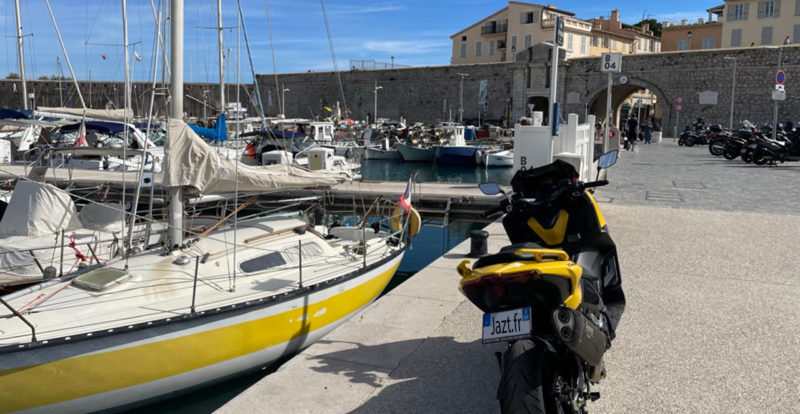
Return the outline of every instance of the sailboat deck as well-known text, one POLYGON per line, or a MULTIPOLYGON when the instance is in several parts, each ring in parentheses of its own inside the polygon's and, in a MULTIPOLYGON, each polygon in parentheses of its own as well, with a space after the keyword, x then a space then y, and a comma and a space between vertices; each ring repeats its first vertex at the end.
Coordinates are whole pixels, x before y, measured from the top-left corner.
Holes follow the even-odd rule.
MULTIPOLYGON (((39 341, 132 327, 154 321, 190 315, 197 267, 195 311, 201 313, 264 300, 295 292, 301 287, 301 274, 297 249, 303 245, 302 286, 308 286, 334 279, 362 269, 365 263, 363 256, 352 249, 357 242, 339 239, 326 240, 309 232, 299 235, 291 230, 304 223, 295 219, 262 219, 242 225, 236 232, 237 244, 234 264, 233 229, 223 230, 185 249, 165 255, 156 250, 130 257, 127 262, 129 278, 104 291, 92 291, 78 286, 75 281, 66 282, 10 300, 9 304, 22 312, 25 318, 36 327, 36 334, 39 341), (253 266, 266 266, 260 270, 254 270, 253 266)), ((0 312, 19 323, 4 323, 0 335, 0 346, 25 344, 31 340, 31 330, 22 320, 13 317, 6 308, 0 312)), ((392 252, 390 248, 377 240, 368 240, 367 264, 375 263, 392 252)), ((116 269, 124 269, 126 264, 124 259, 110 266, 116 269)))

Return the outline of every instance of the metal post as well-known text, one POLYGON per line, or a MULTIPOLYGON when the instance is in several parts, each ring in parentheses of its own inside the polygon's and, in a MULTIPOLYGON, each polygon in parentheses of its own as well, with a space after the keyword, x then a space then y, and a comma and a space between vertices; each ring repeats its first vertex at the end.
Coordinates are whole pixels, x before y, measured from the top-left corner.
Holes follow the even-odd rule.
POLYGON ((377 119, 378 121, 377 112, 377 102, 378 90, 383 88, 381 87, 383 86, 378 86, 376 81, 375 80, 374 93, 374 106, 373 117, 375 121, 377 128, 377 119))
POLYGON ((611 119, 612 92, 612 86, 613 80, 611 72, 608 72, 607 89, 606 107, 605 126, 603 142, 603 153, 609 152, 609 138, 611 119))
POLYGON ((20 76, 21 83, 22 109, 26 110, 28 109, 27 96, 26 77, 24 59, 23 39, 20 12, 19 0, 15 0, 16 23, 17 27, 17 40, 19 64, 20 76))
POLYGON ((299 287, 301 288, 303 287, 302 266, 302 240, 298 240, 298 247, 299 267, 299 287))
MULTIPOLYGON (((772 139, 775 140, 777 139, 778 119, 778 114, 779 100, 773 100, 774 104, 773 110, 772 133, 772 139)), ((777 70, 781 70, 782 64, 782 46, 778 50, 778 55, 777 70)))
POLYGON ((464 110, 463 105, 463 97, 464 81, 464 77, 469 76, 468 74, 462 73, 456 73, 461 77, 459 87, 459 124, 463 124, 463 114, 464 110))
POLYGON ((733 60, 733 69, 732 86, 730 104, 730 108, 729 129, 731 130, 733 129, 734 115, 735 91, 736 87, 737 57, 733 57, 727 56, 723 58, 726 60, 733 60))
MULTIPOLYGON (((172 65, 170 91, 172 106, 170 113, 171 118, 183 120, 183 59, 184 15, 183 0, 171 0, 171 40, 170 57, 172 65)), ((169 247, 182 245, 183 241, 183 192, 181 187, 174 187, 169 189, 170 198, 168 215, 169 223, 169 247)), ((170 149, 171 137, 167 136, 166 151, 170 149)))
POLYGON ((64 237, 65 233, 63 229, 61 232, 61 238, 60 259, 60 267, 59 276, 63 276, 63 272, 64 252, 64 237))
POLYGON ((551 60, 551 65, 549 99, 549 116, 548 125, 552 126, 554 122, 559 122, 556 118, 558 116, 554 112, 554 105, 556 101, 558 66, 558 54, 559 48, 556 40, 557 34, 557 23, 553 22, 553 42, 551 60))
POLYGON ((196 260, 194 276, 193 285, 192 300, 190 309, 192 314, 196 313, 195 312, 196 290, 197 286, 199 266, 200 260, 200 256, 196 256, 196 260))

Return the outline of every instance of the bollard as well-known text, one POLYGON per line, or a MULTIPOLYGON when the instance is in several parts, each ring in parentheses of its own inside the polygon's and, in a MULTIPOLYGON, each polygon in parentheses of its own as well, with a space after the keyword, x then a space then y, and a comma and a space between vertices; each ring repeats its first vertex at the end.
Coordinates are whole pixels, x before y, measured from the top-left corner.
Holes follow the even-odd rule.
POLYGON ((481 230, 474 230, 470 232, 470 236, 471 242, 470 251, 467 256, 470 257, 481 257, 487 255, 488 251, 487 245, 487 241, 489 234, 487 231, 481 230))

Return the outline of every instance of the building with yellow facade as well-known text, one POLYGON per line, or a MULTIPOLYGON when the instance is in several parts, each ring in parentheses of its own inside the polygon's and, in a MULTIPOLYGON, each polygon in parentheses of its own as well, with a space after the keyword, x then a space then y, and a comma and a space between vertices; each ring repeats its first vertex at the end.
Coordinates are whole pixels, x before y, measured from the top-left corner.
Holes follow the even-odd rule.
POLYGON ((751 0, 729 0, 725 1, 723 14, 722 47, 735 47, 781 45, 787 42, 794 43, 800 43, 800 1, 780 0, 769 0, 765 1, 751 0))
POLYGON ((656 52, 660 51, 660 39, 656 37, 645 27, 641 29, 620 23, 618 10, 613 10, 609 19, 603 17, 587 21, 576 18, 575 13, 559 9, 552 5, 546 5, 509 1, 507 6, 451 36, 452 46, 451 64, 494 63, 512 61, 514 54, 538 43, 549 43, 553 41, 553 27, 556 15, 563 17, 565 22, 564 47, 567 58, 590 56, 596 56, 606 52, 616 52, 629 54, 656 52))

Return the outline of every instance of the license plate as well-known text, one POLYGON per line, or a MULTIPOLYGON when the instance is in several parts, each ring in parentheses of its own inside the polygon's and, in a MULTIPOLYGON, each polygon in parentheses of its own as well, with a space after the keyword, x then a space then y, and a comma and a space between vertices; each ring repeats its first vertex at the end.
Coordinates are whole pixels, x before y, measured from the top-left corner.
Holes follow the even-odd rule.
POLYGON ((740 153, 744 154, 749 150, 746 148, 742 148, 744 149, 741 149, 740 153))
POLYGON ((757 149, 757 144, 752 144, 748 146, 750 147, 749 148, 755 149, 756 147, 757 149))
POLYGON ((491 313, 487 313, 483 315, 483 328, 482 337, 483 343, 489 343, 530 337, 531 327, 531 307, 520 308, 520 309, 491 313))

